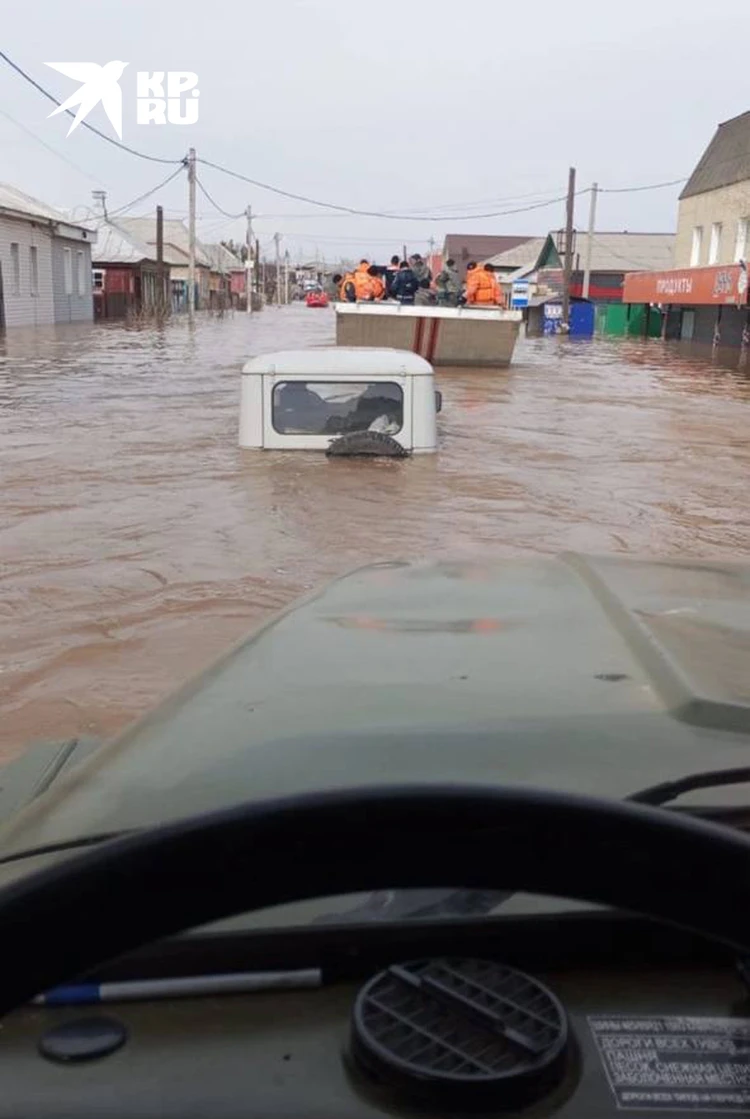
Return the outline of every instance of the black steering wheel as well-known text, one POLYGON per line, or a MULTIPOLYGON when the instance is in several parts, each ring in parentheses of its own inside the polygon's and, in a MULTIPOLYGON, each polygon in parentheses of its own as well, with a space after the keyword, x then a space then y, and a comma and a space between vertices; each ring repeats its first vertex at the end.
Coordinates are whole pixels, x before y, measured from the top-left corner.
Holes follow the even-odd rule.
POLYGON ((750 947, 750 838, 728 828, 663 809, 529 789, 427 785, 354 789, 246 805, 115 839, 0 889, 0 1013, 5 1013, 44 990, 149 941, 234 914, 301 899, 365 890, 434 887, 521 890, 606 904, 682 926, 745 951, 750 947))

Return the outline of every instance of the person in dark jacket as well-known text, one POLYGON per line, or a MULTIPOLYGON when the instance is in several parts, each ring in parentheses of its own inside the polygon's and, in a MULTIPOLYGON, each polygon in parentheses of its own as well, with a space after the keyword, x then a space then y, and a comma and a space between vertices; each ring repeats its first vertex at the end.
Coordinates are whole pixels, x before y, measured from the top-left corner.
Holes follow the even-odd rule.
POLYGON ((410 259, 410 263, 412 270, 420 284, 426 279, 429 285, 432 280, 432 274, 428 265, 419 253, 415 253, 410 259))
POLYGON ((399 270, 392 284, 392 296, 403 304, 414 304, 416 291, 419 289, 419 283, 407 261, 402 261, 400 265, 399 270))
POLYGON ((435 303, 435 296, 430 287, 430 283, 428 279, 424 278, 419 283, 419 287, 414 299, 415 304, 423 306, 427 305, 431 305, 435 303))
POLYGON ((392 289, 393 283, 399 271, 400 259, 398 255, 391 256, 390 264, 387 266, 385 274, 386 298, 392 298, 392 289))

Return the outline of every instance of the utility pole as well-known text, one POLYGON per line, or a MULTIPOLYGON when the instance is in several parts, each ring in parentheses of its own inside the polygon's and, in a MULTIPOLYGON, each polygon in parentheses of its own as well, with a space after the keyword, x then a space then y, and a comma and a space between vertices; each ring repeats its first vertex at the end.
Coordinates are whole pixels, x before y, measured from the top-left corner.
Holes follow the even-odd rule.
POLYGON ((289 305, 289 289, 290 267, 290 256, 288 248, 284 255, 284 303, 289 305))
POLYGON ((259 307, 262 308, 263 304, 263 300, 260 296, 262 291, 261 284, 260 251, 259 244, 259 239, 255 238, 255 253, 254 257, 255 265, 255 290, 259 297, 259 307))
MULTIPOLYGON (((252 282, 254 270, 253 249, 252 212, 251 206, 247 205, 246 210, 246 298, 247 305, 246 310, 248 314, 252 312, 253 308, 252 291, 252 282)), ((254 265, 257 267, 257 260, 254 265)))
POLYGON ((582 289, 582 297, 588 300, 590 287, 590 276, 594 234, 595 226, 598 183, 593 183, 591 189, 589 220, 585 259, 582 289))
POLYGON ((195 257, 196 187, 195 183, 196 175, 196 154, 194 148, 190 148, 188 155, 188 167, 189 209, 188 227, 189 239, 188 272, 188 307, 189 317, 193 317, 195 310, 195 257))
POLYGON ((430 237, 429 242, 429 246, 430 262, 434 255, 435 241, 435 237, 430 237))
POLYGON ((105 220, 108 218, 106 204, 106 200, 107 194, 106 190, 97 189, 92 191, 92 196, 95 206, 100 206, 102 214, 105 220))
POLYGON ((157 204, 156 211, 156 247, 157 269, 157 278, 158 290, 156 302, 156 308, 159 313, 163 313, 166 306, 165 275, 164 268, 163 235, 163 207, 157 204))
POLYGON ((576 175, 575 168, 569 168, 569 174, 566 213, 565 251, 562 302, 562 323, 563 329, 567 330, 569 326, 570 288, 572 272, 573 228, 574 220, 575 181, 576 175))
POLYGON ((280 246, 281 234, 276 232, 273 238, 275 246, 276 280, 276 303, 277 307, 281 305, 281 273, 280 246))
POLYGON ((407 247, 404 243, 402 247, 403 251, 403 255, 402 259, 405 261, 409 260, 408 259, 407 254, 407 247))

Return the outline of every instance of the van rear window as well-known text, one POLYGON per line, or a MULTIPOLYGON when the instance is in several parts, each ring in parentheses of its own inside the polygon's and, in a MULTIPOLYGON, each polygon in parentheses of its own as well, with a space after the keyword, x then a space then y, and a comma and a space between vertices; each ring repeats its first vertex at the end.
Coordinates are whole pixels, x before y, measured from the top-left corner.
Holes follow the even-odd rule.
POLYGON ((272 420, 274 428, 279 434, 331 435, 368 430, 397 434, 403 426, 403 393, 399 384, 391 383, 288 381, 275 384, 272 400, 272 420))

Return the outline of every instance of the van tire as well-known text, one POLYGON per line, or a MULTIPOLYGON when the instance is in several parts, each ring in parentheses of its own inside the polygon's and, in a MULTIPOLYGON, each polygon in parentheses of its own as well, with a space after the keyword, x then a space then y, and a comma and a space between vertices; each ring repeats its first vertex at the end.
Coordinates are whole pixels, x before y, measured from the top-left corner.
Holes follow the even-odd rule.
POLYGON ((346 434, 332 441, 327 449, 326 454, 331 457, 352 457, 357 456, 403 458, 408 457, 410 452, 391 436, 382 432, 360 431, 346 434))

